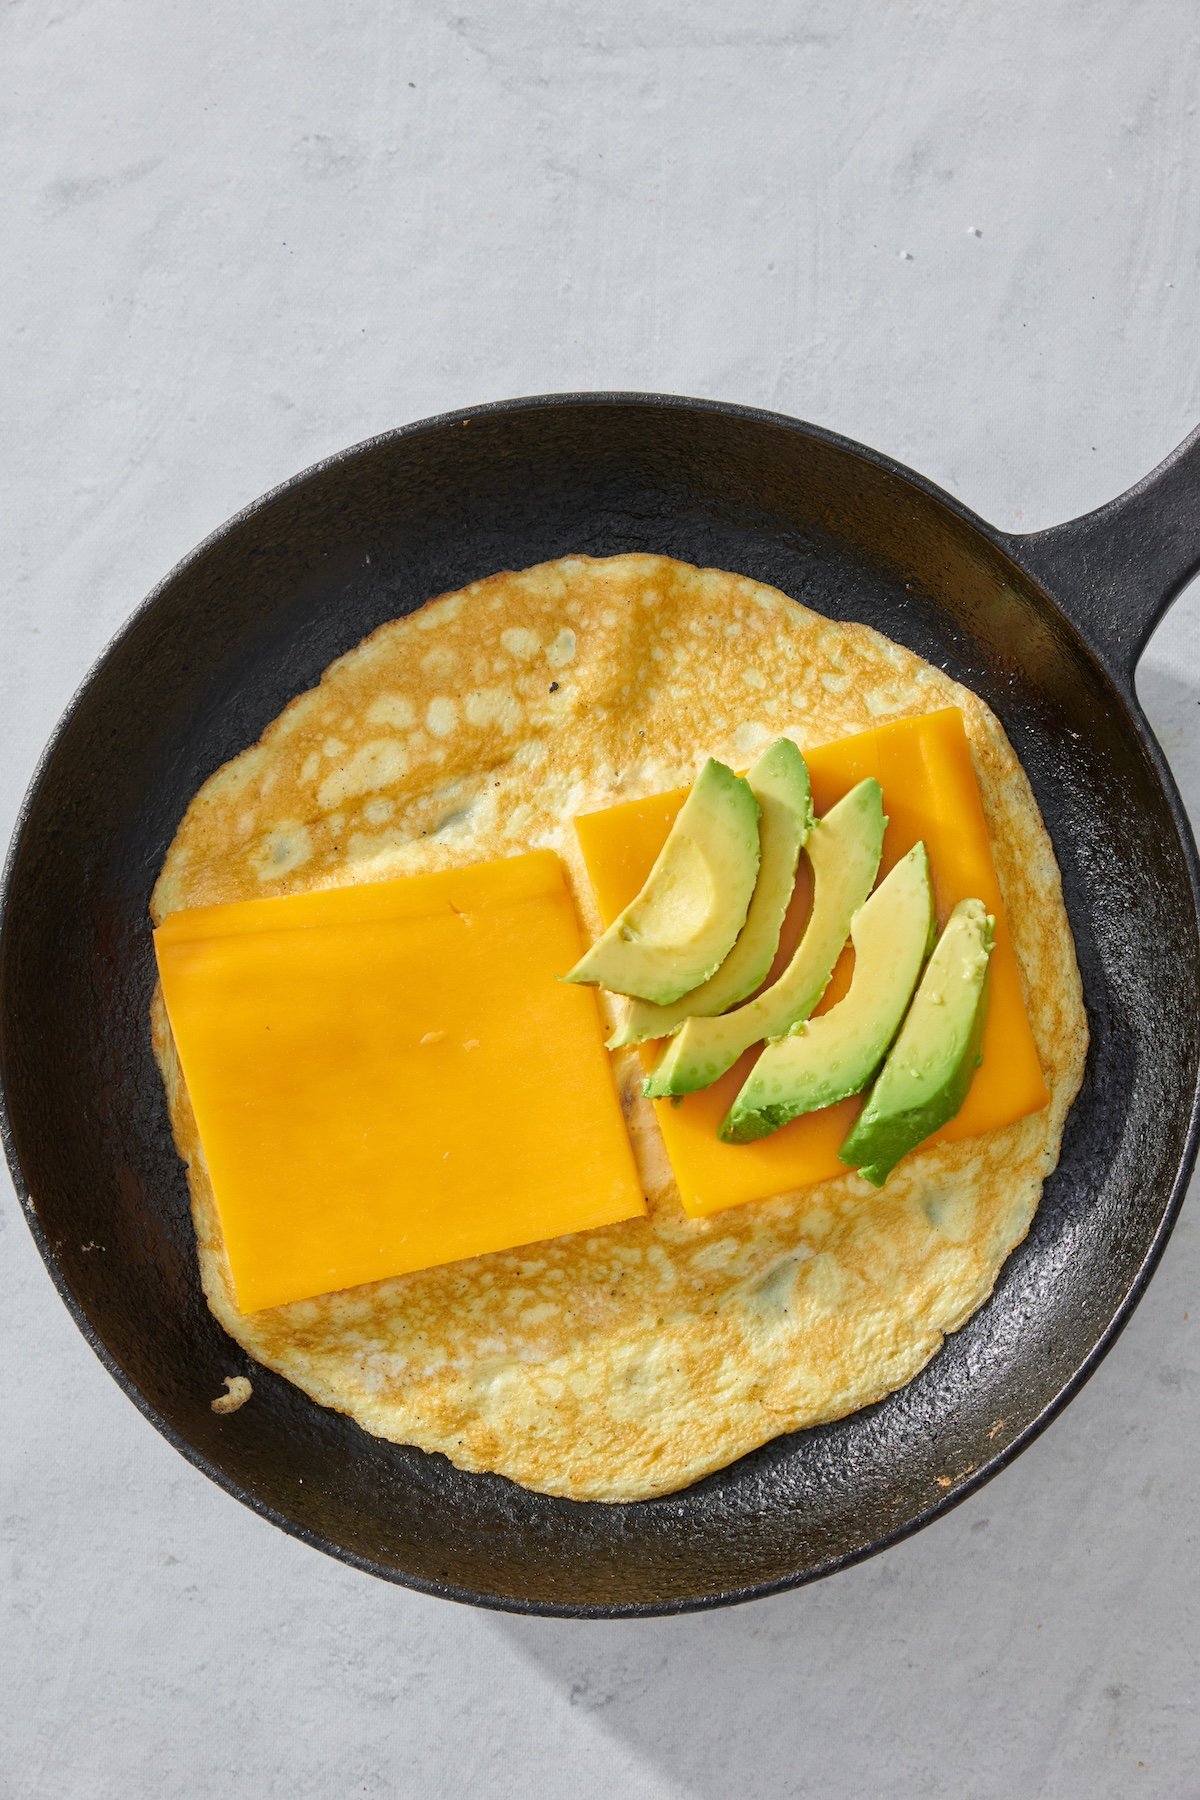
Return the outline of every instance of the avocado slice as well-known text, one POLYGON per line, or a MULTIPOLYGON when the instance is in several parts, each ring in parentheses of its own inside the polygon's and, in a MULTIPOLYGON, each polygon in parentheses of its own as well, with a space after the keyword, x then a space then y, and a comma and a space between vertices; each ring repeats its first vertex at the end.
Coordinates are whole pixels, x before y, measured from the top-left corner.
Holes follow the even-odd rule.
POLYGON ((995 922, 978 899, 965 899, 954 908, 924 973, 909 1012, 860 1115, 838 1155, 877 1187, 882 1185, 898 1160, 959 1112, 980 1061, 988 994, 988 973, 995 922))
POLYGON ((608 1042, 611 1049, 672 1035, 688 1018, 715 1016, 752 994, 766 978, 778 946, 780 932, 793 889, 798 858, 813 825, 810 777, 802 753, 790 739, 780 738, 768 747, 749 770, 746 779, 760 807, 760 859, 758 875, 746 922, 731 951, 710 979, 668 1007, 641 1000, 632 1001, 624 1021, 608 1042))
POLYGON ((706 981, 723 962, 745 923, 759 870, 759 805, 747 782, 717 760, 709 759, 692 787, 641 890, 564 979, 603 987, 665 1006, 706 981))
POLYGON ((893 869, 854 918, 850 929, 856 959, 850 988, 845 997, 822 1016, 810 1020, 795 1033, 766 1047, 718 1131, 722 1141, 742 1144, 769 1134, 793 1119, 859 1092, 870 1080, 883 1059, 907 1009, 923 963, 932 945, 935 922, 927 853, 920 842, 893 869))
POLYGON ((880 785, 871 778, 860 783, 814 825, 805 846, 813 874, 813 901, 808 923, 790 963, 774 984, 754 1000, 723 1017, 690 1019, 667 1046, 643 1088, 648 1097, 680 1096, 712 1085, 753 1043, 781 1037, 809 1016, 824 992, 850 930, 852 918, 868 897, 878 870, 886 824, 880 785))

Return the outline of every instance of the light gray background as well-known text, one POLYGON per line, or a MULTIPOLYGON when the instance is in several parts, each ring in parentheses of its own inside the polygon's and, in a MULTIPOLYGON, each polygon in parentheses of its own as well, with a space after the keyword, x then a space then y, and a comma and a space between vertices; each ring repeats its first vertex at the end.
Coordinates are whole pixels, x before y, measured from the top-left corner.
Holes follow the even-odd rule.
MULTIPOLYGON (((144 0, 10 0, 3 13, 2 330, 0 805, 8 822, 53 721, 108 635, 167 567, 230 512, 309 461, 393 424, 485 398, 574 387, 654 388, 762 403, 841 429, 909 460, 999 524, 1034 529, 1098 504, 1142 474, 1200 419, 1198 29, 1194 0, 797 5, 777 0, 652 0, 572 7, 529 0, 215 0, 167 7, 144 0)), ((1200 1794, 1196 1601, 1198 1232, 1188 1210, 1148 1298, 1112 1357, 1062 1420, 1001 1479, 920 1538, 820 1587, 729 1613, 647 1624, 577 1625, 489 1616, 391 1590, 289 1541, 204 1482, 137 1415, 74 1332, 7 1192, 2 1198, 0 1789, 24 1799, 381 1795, 612 1796, 1184 1796, 1200 1794)), ((1141 694, 1195 812, 1200 812, 1200 591, 1192 590, 1157 636, 1140 673, 1141 694)))

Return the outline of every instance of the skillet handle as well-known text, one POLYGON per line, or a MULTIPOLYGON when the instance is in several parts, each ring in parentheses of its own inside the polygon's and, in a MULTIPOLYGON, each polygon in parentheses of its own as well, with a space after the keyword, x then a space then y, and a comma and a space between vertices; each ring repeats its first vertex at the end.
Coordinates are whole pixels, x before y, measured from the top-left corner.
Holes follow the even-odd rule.
POLYGON ((1124 692, 1132 697, 1136 664, 1153 629, 1200 566, 1200 426, 1154 470, 1126 492, 1096 510, 1061 525, 1037 533, 1008 535, 1007 546, 1014 558, 1043 585, 1082 632, 1124 692))

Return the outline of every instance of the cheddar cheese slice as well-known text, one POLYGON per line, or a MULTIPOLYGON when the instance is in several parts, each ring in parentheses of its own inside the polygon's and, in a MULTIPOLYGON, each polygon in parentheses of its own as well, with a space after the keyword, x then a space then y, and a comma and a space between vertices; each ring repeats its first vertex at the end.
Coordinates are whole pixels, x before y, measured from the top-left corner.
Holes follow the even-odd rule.
POLYGON ((443 1263, 628 1219, 645 1211, 644 1196, 626 1134, 593 993, 557 980, 582 951, 578 924, 557 857, 541 852, 442 873, 175 913, 154 934, 167 1011, 211 1178, 240 1308, 247 1312, 443 1263))
MULTIPOLYGON (((957 708, 903 720, 806 752, 817 814, 824 813, 859 781, 872 776, 881 784, 888 821, 880 879, 921 839, 930 857, 939 924, 963 898, 978 897, 996 920, 989 1010, 980 1067, 960 1111, 932 1140, 969 1138, 1038 1111, 1048 1099, 1025 1005, 962 716, 957 708)), ((752 1049, 714 1086, 677 1102, 655 1101, 655 1111, 686 1212, 698 1217, 846 1173, 837 1153, 861 1107, 857 1098, 801 1118, 766 1139, 744 1145, 725 1145, 716 1131, 759 1053, 752 1049)), ((584 815, 576 821, 577 834, 602 919, 607 923, 639 889, 686 794, 682 790, 584 815)), ((785 966, 797 941, 810 896, 801 878, 770 978, 785 966)), ((845 951, 817 1013, 827 1010, 848 991, 853 952, 845 951)), ((661 1045, 642 1045, 643 1064, 653 1066, 661 1045)))

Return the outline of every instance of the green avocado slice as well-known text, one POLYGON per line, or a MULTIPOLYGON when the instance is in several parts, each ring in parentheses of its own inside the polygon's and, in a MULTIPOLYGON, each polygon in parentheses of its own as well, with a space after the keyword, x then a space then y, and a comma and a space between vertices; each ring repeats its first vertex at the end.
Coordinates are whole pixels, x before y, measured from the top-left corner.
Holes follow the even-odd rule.
POLYGON ((649 1097, 679 1096, 707 1087, 725 1073, 750 1046, 765 1039, 779 1038, 807 1018, 822 996, 850 931, 852 918, 867 899, 878 870, 886 824, 880 785, 870 778, 860 783, 814 825, 805 846, 813 874, 813 901, 808 923, 791 961, 775 983, 751 1002, 719 1018, 690 1019, 669 1043, 643 1087, 649 1097))
POLYGON ((717 1015, 754 992, 766 978, 778 947, 779 935, 794 886, 797 862, 813 824, 810 776, 802 753, 790 739, 780 738, 768 747, 749 770, 746 779, 760 807, 760 859, 758 875, 746 922, 732 949, 710 980, 667 1007, 643 1000, 633 1000, 622 1024, 608 1042, 611 1049, 672 1035, 689 1017, 717 1015))
POLYGON ((870 1080, 883 1059, 907 1009, 923 963, 931 947, 935 923, 928 859, 923 843, 918 843, 892 870, 855 917, 850 928, 856 959, 850 988, 845 997, 822 1016, 810 1020, 793 1035, 767 1045, 718 1131, 723 1142, 744 1143, 766 1136, 794 1119, 859 1092, 870 1080))
POLYGON ((955 907, 930 959, 904 1023, 862 1111, 838 1155, 876 1186, 881 1187, 897 1162, 959 1111, 980 1061, 987 1010, 989 964, 994 938, 994 921, 979 899, 965 899, 955 907))
POLYGON ((721 763, 710 758, 694 784, 641 890, 564 979, 592 985, 666 1005, 708 980, 724 960, 746 921, 759 867, 759 805, 747 782, 721 763))

